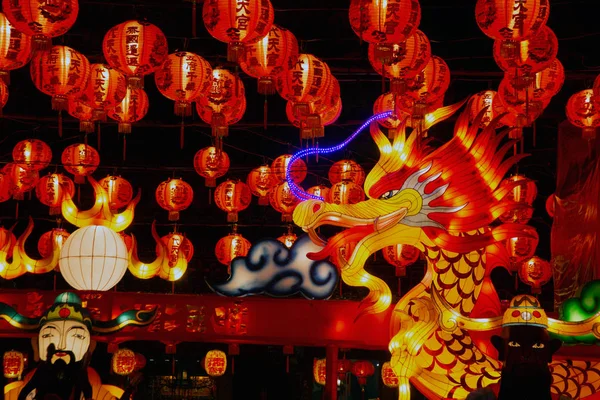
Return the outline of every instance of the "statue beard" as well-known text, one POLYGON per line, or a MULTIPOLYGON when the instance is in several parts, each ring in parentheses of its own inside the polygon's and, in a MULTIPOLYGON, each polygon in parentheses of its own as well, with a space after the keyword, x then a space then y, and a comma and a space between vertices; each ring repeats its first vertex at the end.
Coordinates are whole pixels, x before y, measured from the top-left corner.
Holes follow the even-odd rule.
POLYGON ((55 372, 56 378, 61 380, 68 379, 73 376, 74 371, 81 369, 83 366, 81 361, 76 361, 75 355, 72 351, 66 350, 56 350, 55 346, 52 342, 48 347, 47 352, 46 362, 51 365, 54 372, 55 372), (52 361, 57 353, 66 353, 66 356, 63 356, 52 361))

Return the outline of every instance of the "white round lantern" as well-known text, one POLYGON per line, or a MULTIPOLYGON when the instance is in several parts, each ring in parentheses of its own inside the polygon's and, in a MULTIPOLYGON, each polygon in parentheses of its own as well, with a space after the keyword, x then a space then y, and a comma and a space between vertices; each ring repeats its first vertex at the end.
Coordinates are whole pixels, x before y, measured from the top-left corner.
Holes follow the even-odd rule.
POLYGON ((69 285, 78 290, 107 291, 114 287, 123 277, 128 267, 128 253, 125 243, 118 233, 107 227, 94 225, 81 228, 72 233, 64 243, 61 251, 59 260, 60 272, 69 285))

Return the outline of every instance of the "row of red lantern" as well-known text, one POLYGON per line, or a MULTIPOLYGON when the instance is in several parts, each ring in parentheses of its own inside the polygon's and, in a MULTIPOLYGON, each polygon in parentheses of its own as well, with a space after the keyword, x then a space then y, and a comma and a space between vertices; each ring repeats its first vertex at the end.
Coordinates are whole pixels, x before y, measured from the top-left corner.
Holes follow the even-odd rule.
MULTIPOLYGON (((369 361, 360 360, 354 362, 348 359, 339 359, 336 370, 337 370, 337 379, 345 380, 347 373, 351 373, 357 377, 360 385, 365 385, 368 377, 372 376, 375 371, 374 365, 369 361)), ((326 359, 315 359, 313 363, 313 376, 316 383, 322 385, 326 384, 327 371, 326 366, 326 359)))

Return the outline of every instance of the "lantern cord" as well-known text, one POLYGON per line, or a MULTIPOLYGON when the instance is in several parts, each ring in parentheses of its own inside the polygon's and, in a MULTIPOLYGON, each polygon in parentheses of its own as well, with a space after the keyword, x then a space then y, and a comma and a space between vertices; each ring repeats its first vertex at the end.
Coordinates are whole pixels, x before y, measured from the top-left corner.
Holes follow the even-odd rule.
POLYGON ((15 210, 15 219, 18 219, 19 217, 19 201, 14 202, 16 203, 15 210))
POLYGON ((197 37, 197 4, 195 0, 192 3, 192 37, 197 37))
POLYGON ((97 128, 97 150, 100 151, 101 149, 101 126, 99 122, 98 121, 97 128))
POLYGON ((126 159, 126 154, 127 142, 126 140, 127 136, 128 135, 124 134, 123 139, 123 152, 122 157, 124 162, 126 159))
POLYGON ((180 126, 180 149, 183 149, 184 145, 184 132, 185 126, 183 116, 182 114, 182 118, 180 126))
POLYGON ((63 132, 62 125, 62 110, 58 112, 58 129, 59 137, 63 138, 62 137, 63 132))
POLYGON ((533 145, 534 149, 536 147, 537 135, 536 123, 534 120, 533 127, 533 145))
POLYGON ((267 124, 268 108, 268 104, 267 97, 265 94, 265 97, 263 109, 263 122, 264 126, 263 127, 266 132, 267 129, 267 124))

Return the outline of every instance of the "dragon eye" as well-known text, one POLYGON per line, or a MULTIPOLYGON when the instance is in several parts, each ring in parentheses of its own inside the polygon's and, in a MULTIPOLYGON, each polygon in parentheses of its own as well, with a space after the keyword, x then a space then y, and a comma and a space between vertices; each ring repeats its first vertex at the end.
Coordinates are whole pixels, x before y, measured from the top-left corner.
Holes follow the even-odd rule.
POLYGON ((511 347, 520 347, 520 344, 519 343, 514 341, 511 341, 507 344, 511 347))
POLYGON ((386 192, 380 196, 380 199, 384 200, 389 199, 393 197, 401 191, 399 190, 391 190, 387 192, 386 192))
POLYGON ((542 349, 546 346, 542 343, 535 343, 532 347, 532 348, 537 349, 542 349))

